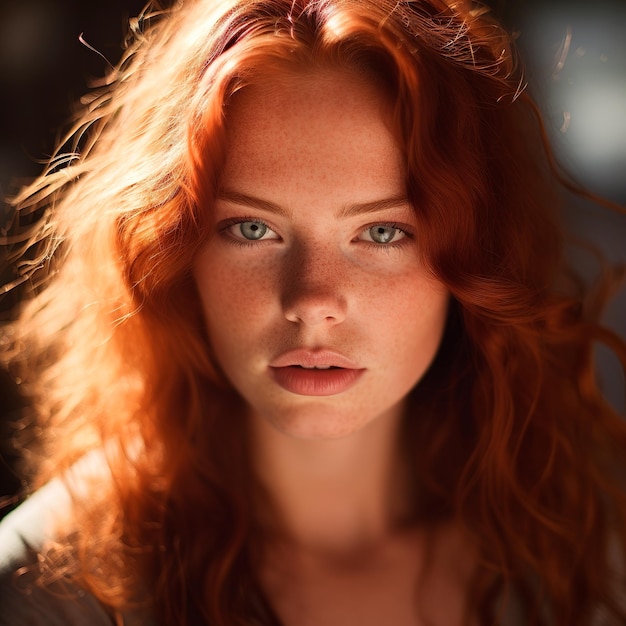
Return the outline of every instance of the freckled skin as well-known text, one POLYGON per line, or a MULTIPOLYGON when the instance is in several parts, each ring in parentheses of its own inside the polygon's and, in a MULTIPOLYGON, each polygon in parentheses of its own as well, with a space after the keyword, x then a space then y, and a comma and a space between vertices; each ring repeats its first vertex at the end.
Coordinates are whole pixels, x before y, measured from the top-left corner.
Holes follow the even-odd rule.
POLYGON ((333 438, 352 434, 379 417, 398 415, 406 395, 424 374, 439 347, 447 311, 448 293, 423 267, 418 257, 419 235, 408 203, 362 215, 339 215, 346 206, 405 196, 402 155, 384 119, 382 94, 365 80, 351 74, 327 71, 307 78, 297 77, 261 88, 252 86, 237 94, 227 109, 228 151, 222 182, 223 189, 268 201, 284 209, 285 215, 223 199, 216 202, 216 233, 197 258, 194 269, 212 345, 223 372, 247 402, 253 414, 264 419, 281 432, 299 438, 333 438), (269 364, 279 355, 294 348, 329 349, 346 356, 365 371, 356 384, 342 393, 323 397, 297 395, 280 387, 270 376, 269 364), (362 233, 380 223, 405 225, 412 230, 410 238, 397 234, 394 248, 364 240, 362 233), (231 221, 262 220, 271 230, 260 241, 246 242, 231 221))

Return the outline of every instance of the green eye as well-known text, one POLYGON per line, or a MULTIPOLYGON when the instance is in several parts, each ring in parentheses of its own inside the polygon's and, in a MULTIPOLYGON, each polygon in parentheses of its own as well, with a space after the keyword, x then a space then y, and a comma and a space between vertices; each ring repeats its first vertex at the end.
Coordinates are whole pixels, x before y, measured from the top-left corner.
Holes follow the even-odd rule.
POLYGON ((242 222, 238 225, 239 231, 244 238, 248 240, 258 240, 262 238, 268 231, 268 227, 264 224, 260 222, 250 221, 242 222))

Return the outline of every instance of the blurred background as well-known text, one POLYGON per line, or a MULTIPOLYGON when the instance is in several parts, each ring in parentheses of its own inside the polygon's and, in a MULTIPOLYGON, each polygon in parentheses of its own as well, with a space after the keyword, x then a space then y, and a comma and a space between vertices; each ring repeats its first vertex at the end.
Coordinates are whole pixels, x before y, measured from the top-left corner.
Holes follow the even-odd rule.
MULTIPOLYGON (((626 206, 626 0, 491 0, 486 3, 515 34, 527 68, 526 76, 530 90, 540 103, 559 161, 588 189, 626 206)), ((120 57, 129 18, 140 14, 146 0, 0 0, 0 195, 9 195, 40 171, 42 162, 49 156, 79 97, 120 57)), ((592 239, 605 250, 610 259, 626 262, 626 216, 576 200, 568 207, 567 222, 571 229, 592 239)), ((20 484, 13 471, 17 457, 7 443, 22 403, 10 379, 0 370, 0 497, 15 493, 20 484)), ((624 382, 616 362, 602 350, 598 349, 601 377, 608 399, 624 413, 624 382)), ((626 293, 620 295, 606 313, 607 323, 626 336, 626 293)), ((0 296, 0 320, 15 305, 15 296, 0 296)), ((594 271, 589 259, 579 255, 575 261, 586 273, 594 271)), ((8 210, 0 208, 0 235, 8 220, 8 210)), ((6 272, 0 276, 0 284, 6 283, 6 272)))

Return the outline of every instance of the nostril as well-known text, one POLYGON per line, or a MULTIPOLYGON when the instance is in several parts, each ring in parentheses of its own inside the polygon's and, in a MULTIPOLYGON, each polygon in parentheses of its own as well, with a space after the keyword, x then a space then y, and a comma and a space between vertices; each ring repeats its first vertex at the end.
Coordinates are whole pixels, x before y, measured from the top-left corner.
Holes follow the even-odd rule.
POLYGON ((295 323, 301 323, 307 325, 334 324, 342 322, 345 318, 346 312, 346 306, 343 298, 331 293, 324 293, 310 294, 296 293, 285 299, 283 305, 284 315, 286 319, 295 323))

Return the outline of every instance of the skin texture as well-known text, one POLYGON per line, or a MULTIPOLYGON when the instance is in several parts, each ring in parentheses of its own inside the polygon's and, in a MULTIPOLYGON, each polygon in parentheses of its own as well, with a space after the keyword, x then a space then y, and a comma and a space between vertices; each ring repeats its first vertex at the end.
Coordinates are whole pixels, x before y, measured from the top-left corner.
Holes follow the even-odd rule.
POLYGON ((223 197, 215 205, 215 233, 197 259, 194 269, 214 354, 225 375, 249 405, 251 413, 287 436, 303 439, 331 439, 353 434, 375 420, 399 416, 405 396, 426 371, 439 346, 447 311, 448 293, 428 272, 419 258, 419 238, 412 212, 404 197, 404 171, 401 152, 384 120, 384 97, 365 80, 347 73, 321 72, 307 77, 297 76, 261 87, 248 87, 236 95, 227 110, 228 150, 222 182, 223 197), (347 391, 324 396, 298 395, 275 383, 270 364, 287 351, 301 348, 314 352, 325 349, 344 356, 363 372, 347 391), (385 236, 393 236, 389 244, 373 243, 370 228, 383 225, 385 236), (365 212, 362 205, 392 198, 383 208, 365 212), (263 229, 263 237, 253 242, 246 239, 253 229, 263 229), (254 221, 264 223, 259 227, 240 223, 254 221))

